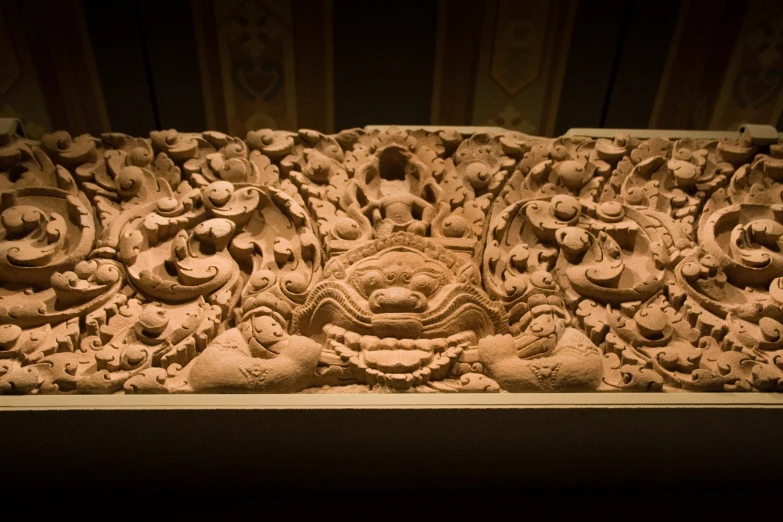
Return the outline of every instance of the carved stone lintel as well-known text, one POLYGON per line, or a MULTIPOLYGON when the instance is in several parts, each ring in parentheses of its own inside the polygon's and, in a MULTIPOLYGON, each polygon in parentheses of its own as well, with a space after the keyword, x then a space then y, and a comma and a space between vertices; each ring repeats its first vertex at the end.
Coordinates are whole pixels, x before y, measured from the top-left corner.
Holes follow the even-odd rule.
POLYGON ((736 139, 590 138, 569 136, 549 140, 494 128, 475 133, 393 128, 350 129, 336 134, 258 130, 241 139, 216 132, 185 134, 169 129, 138 138, 117 133, 74 137, 63 131, 44 136, 39 144, 10 136, 0 148, 0 393, 246 393, 636 391, 783 391, 783 143, 743 135, 736 139))

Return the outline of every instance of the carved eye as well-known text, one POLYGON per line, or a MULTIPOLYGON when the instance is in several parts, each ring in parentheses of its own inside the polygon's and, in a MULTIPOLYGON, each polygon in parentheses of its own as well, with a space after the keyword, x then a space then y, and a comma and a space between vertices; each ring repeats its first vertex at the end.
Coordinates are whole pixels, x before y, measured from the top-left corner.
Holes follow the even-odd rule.
POLYGON ((439 277, 433 274, 426 272, 418 272, 411 279, 410 285, 412 290, 420 292, 426 296, 432 295, 439 287, 441 282, 439 277))
POLYGON ((375 290, 385 287, 385 283, 386 279, 381 271, 377 270, 370 270, 361 275, 360 280, 361 288, 366 296, 369 296, 375 290))

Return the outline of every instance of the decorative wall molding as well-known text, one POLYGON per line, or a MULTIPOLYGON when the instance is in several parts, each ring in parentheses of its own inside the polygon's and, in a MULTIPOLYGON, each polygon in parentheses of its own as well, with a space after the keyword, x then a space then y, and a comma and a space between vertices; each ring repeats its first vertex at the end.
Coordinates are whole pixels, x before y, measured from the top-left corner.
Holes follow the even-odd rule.
POLYGON ((249 392, 286 393, 618 391, 783 391, 783 144, 758 141, 750 133, 720 140, 692 138, 543 138, 507 131, 464 135, 456 131, 390 129, 351 129, 335 134, 257 130, 242 139, 212 131, 196 134, 153 130, 146 139, 115 133, 73 136, 63 131, 45 135, 39 143, 7 136, 0 150, 0 394, 249 392))
POLYGON ((773 0, 755 0, 739 3, 723 0, 685 0, 682 4, 649 123, 650 128, 672 129, 707 128, 719 130, 732 129, 742 122, 775 125, 780 121, 783 104, 783 55, 780 51, 783 24, 778 3, 773 0))

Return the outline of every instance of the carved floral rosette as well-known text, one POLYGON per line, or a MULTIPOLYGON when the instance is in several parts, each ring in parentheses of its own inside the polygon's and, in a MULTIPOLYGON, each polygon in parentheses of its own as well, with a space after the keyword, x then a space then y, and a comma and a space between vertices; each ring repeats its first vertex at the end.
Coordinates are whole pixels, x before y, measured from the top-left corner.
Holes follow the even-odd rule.
POLYGON ((382 131, 347 130, 335 135, 258 129, 242 139, 215 132, 152 131, 145 139, 112 132, 98 137, 55 132, 36 143, 17 138, 0 147, 0 393, 289 393, 619 391, 783 391, 783 144, 757 145, 746 135, 731 139, 544 138, 508 132, 464 136, 454 131, 404 131, 393 127, 382 131))

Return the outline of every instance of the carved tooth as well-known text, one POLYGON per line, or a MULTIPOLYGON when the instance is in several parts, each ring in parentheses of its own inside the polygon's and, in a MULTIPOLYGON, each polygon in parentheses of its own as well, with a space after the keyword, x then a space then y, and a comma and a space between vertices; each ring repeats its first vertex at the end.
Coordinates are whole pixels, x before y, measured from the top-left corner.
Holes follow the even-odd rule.
POLYGON ((356 355, 358 356, 351 357, 349 361, 357 370, 363 374, 367 367, 360 356, 356 355))
POLYGON ((346 331, 344 328, 334 325, 332 325, 330 337, 341 343, 344 341, 344 336, 346 331))
POLYGON ((445 379, 448 373, 449 367, 452 360, 447 357, 442 355, 438 357, 431 363, 427 366, 432 370, 431 380, 440 380, 445 379))
POLYGON ((388 350, 392 351, 398 349, 398 340, 394 338, 388 337, 380 340, 378 344, 376 349, 381 350, 388 350))
POLYGON ((361 368, 357 366, 355 366, 353 370, 353 376, 356 380, 361 381, 366 381, 367 379, 367 368, 361 368))
POLYGON ((345 361, 349 360, 352 357, 356 355, 356 352, 343 345, 339 344, 335 344, 334 347, 335 352, 345 361))
POLYGON ((427 353, 413 350, 411 351, 407 351, 399 350, 397 353, 399 361, 400 370, 405 371, 413 371, 420 368, 423 360, 428 360, 429 358, 427 353))
POLYGON ((333 338, 333 329, 336 326, 329 323, 322 328, 322 331, 327 338, 329 339, 333 338))
POLYGON ((463 348, 456 346, 458 347, 452 347, 448 349, 445 353, 446 356, 450 359, 456 359, 463 352, 463 348))
POLYGON ((357 380, 362 381, 366 380, 366 374, 367 366, 360 362, 358 357, 354 357, 348 362, 353 366, 354 376, 357 380))
POLYGON ((370 353, 377 355, 376 366, 381 370, 387 372, 393 372, 404 368, 400 362, 398 350, 381 350, 379 351, 365 353, 365 357, 370 353))
POLYGON ((366 371, 366 381, 368 385, 375 385, 379 380, 382 374, 377 370, 369 368, 366 371))
POLYGON ((338 354, 325 350, 321 352, 319 362, 328 365, 336 366, 341 366, 343 361, 340 359, 338 354))
POLYGON ((431 339, 432 351, 435 353, 441 353, 447 348, 448 344, 446 339, 441 338, 437 339, 431 339))
POLYGON ((360 349, 360 343, 362 336, 358 333, 346 331, 344 335, 344 344, 350 348, 356 350, 360 349))
POLYGON ((345 329, 333 324, 328 324, 324 326, 323 331, 327 338, 333 339, 339 342, 343 342, 343 337, 345 333, 345 329))
POLYGON ((426 365, 433 360, 435 356, 433 353, 425 351, 419 350, 414 351, 421 362, 421 365, 426 365))
POLYGON ((400 390, 404 390, 408 389, 413 385, 414 379, 413 375, 408 373, 406 374, 392 374, 386 376, 386 381, 390 388, 400 390))
POLYGON ((477 346, 478 342, 478 338, 476 332, 468 330, 463 332, 462 333, 464 337, 464 344, 462 343, 460 344, 464 346, 473 347, 477 346))
POLYGON ((415 379, 414 384, 416 385, 420 385, 424 384, 429 381, 432 371, 429 367, 424 367, 420 369, 413 372, 413 375, 415 379))
POLYGON ((413 350, 416 346, 416 342, 412 339, 400 339, 397 344, 398 349, 405 350, 413 350))
POLYGON ((360 347, 362 351, 368 351, 377 349, 380 340, 377 336, 366 335, 361 337, 360 342, 360 347))
POLYGON ((415 348, 424 351, 428 352, 432 352, 433 350, 432 344, 431 340, 427 339, 419 339, 415 341, 415 348))
POLYGON ((377 377, 377 382, 378 386, 389 387, 389 376, 383 372, 379 372, 379 374, 377 377))
POLYGON ((383 352, 375 351, 364 351, 362 354, 362 358, 366 364, 370 367, 376 367, 378 363, 378 358, 379 360, 378 354, 383 352))
POLYGON ((452 348, 457 346, 459 345, 462 338, 461 333, 457 333, 459 334, 454 334, 450 336, 446 339, 448 348, 452 348))

